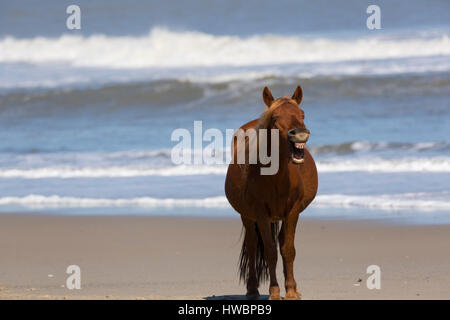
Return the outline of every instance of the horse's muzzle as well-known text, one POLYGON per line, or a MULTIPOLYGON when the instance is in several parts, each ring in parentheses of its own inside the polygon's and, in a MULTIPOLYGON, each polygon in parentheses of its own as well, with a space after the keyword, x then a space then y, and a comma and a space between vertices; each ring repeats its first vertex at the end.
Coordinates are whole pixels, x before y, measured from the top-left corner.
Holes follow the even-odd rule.
POLYGON ((303 128, 296 128, 298 129, 293 129, 288 132, 288 136, 291 154, 292 156, 292 161, 297 164, 300 164, 304 162, 304 151, 305 145, 309 137, 310 133, 309 129, 303 128))
POLYGON ((288 134, 289 140, 295 143, 306 143, 309 137, 310 133, 310 132, 308 129, 304 128, 296 128, 298 129, 293 129, 288 132, 288 134))

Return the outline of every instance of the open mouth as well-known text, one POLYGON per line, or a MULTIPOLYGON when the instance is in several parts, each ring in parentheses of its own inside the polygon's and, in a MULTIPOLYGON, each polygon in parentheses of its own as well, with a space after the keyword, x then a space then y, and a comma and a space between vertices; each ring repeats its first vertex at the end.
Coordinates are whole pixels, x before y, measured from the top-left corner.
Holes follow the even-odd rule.
POLYGON ((304 150, 306 143, 293 142, 291 141, 290 140, 291 148, 292 161, 297 164, 300 164, 304 162, 304 150))

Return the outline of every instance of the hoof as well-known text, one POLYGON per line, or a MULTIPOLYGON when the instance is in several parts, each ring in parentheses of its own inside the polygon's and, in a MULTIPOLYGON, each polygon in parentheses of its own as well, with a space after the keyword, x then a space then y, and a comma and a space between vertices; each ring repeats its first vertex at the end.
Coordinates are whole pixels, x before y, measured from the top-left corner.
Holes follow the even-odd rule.
POLYGON ((296 293, 299 300, 301 300, 302 299, 302 295, 300 291, 297 289, 296 288, 296 293))
POLYGON ((270 296, 269 295, 269 300, 281 300, 280 290, 278 286, 274 286, 269 288, 269 292, 270 296))
POLYGON ((300 296, 296 293, 289 292, 291 293, 287 293, 284 299, 285 300, 299 300, 300 298, 300 296))

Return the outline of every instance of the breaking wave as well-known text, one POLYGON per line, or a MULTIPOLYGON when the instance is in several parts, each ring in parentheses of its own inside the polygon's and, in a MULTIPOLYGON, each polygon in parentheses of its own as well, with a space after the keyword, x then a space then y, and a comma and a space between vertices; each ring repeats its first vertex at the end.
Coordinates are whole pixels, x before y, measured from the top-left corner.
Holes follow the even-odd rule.
POLYGON ((40 37, 20 39, 8 36, 0 39, 0 88, 18 88, 82 86, 110 83, 123 83, 173 79, 195 82, 212 83, 260 79, 269 77, 294 77, 309 78, 317 76, 354 75, 377 75, 411 73, 446 72, 450 70, 450 41, 447 32, 430 33, 422 32, 405 37, 393 34, 340 39, 322 37, 318 38, 264 34, 245 37, 226 35, 215 35, 194 31, 176 31, 155 27, 145 36, 108 36, 100 34, 91 36, 63 35, 57 38, 40 37))
POLYGON ((192 31, 177 32, 157 27, 151 30, 148 35, 139 37, 125 36, 119 37, 100 35, 86 37, 71 35, 64 35, 58 38, 50 38, 38 37, 30 39, 19 39, 8 37, 0 40, 0 62, 48 63, 52 62, 67 63, 74 67, 125 68, 223 66, 227 65, 238 66, 295 63, 326 62, 399 58, 450 55, 450 40, 446 34, 427 37, 403 38, 384 36, 339 40, 324 38, 308 39, 296 36, 262 35, 246 37, 215 35, 192 31))

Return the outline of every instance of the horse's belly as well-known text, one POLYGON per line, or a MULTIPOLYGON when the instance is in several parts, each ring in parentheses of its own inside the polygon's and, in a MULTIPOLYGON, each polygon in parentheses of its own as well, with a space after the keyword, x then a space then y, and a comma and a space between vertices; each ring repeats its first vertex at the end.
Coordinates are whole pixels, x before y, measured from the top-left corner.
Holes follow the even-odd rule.
POLYGON ((228 168, 227 173, 225 184, 225 193, 228 200, 231 205, 238 213, 243 214, 245 210, 245 201, 243 193, 244 183, 242 177, 242 173, 238 165, 230 164, 228 168))

